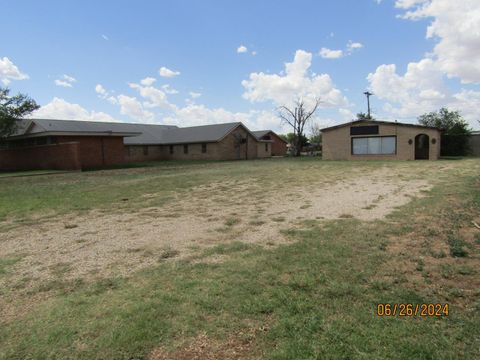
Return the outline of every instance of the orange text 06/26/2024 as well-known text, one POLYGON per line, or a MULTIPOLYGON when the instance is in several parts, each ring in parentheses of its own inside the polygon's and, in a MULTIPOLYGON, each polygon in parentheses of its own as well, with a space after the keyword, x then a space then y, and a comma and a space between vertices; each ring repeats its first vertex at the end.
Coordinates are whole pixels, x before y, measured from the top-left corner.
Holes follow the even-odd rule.
POLYGON ((440 317, 449 315, 449 303, 442 304, 438 303, 424 303, 420 304, 402 303, 395 304, 383 303, 377 304, 376 312, 378 316, 385 317, 412 317, 416 316, 429 317, 440 317))

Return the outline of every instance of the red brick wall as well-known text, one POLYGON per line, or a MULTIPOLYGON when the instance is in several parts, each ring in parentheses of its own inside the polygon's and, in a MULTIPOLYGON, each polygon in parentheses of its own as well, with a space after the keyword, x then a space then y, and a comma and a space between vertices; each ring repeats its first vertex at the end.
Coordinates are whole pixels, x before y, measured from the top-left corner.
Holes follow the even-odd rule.
POLYGON ((57 139, 57 144, 36 146, 12 149, 0 150, 0 170, 16 170, 49 169, 76 170, 101 167, 105 166, 121 164, 125 162, 123 137, 102 137, 86 136, 82 137, 78 136, 59 136, 57 139))
POLYGON ((123 142, 123 137, 107 137, 66 136, 62 137, 57 137, 58 143, 75 141, 79 143, 79 148, 80 160, 82 169, 97 168, 105 166, 121 164, 125 162, 125 150, 123 142))
POLYGON ((272 157, 273 156, 285 156, 287 151, 287 144, 274 134, 270 133, 271 139, 272 140, 273 140, 271 152, 272 157))
POLYGON ((79 152, 79 143, 68 143, 45 145, 13 149, 8 149, 0 150, 0 170, 26 170, 43 169, 66 170, 80 170, 81 166, 79 152))

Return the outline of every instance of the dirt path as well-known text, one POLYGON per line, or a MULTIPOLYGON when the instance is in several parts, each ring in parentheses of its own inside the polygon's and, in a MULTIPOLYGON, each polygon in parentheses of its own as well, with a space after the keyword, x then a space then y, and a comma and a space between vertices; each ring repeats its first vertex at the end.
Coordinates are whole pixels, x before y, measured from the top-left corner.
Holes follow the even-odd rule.
MULTIPOLYGON (((293 188, 286 194, 248 182, 216 183, 192 189, 188 198, 178 199, 169 205, 159 208, 146 208, 134 213, 113 213, 107 214, 95 211, 83 216, 66 216, 54 218, 44 223, 14 229, 2 234, 0 258, 16 257, 21 253, 23 258, 14 265, 15 276, 10 276, 8 281, 34 282, 55 279, 60 275, 67 279, 125 275, 170 257, 184 258, 198 253, 204 248, 235 240, 240 242, 274 245, 285 241, 279 230, 290 227, 298 221, 312 219, 356 218, 369 221, 381 218, 430 187, 425 181, 407 181, 385 175, 385 170, 380 169, 367 175, 331 184, 315 184, 308 187, 293 188)), ((155 197, 154 193, 144 197, 155 197)))

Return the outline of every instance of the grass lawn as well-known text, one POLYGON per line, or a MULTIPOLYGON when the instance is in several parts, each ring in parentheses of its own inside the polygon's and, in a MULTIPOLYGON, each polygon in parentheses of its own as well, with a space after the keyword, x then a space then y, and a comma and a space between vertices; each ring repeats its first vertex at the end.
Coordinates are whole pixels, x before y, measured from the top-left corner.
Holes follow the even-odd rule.
MULTIPOLYGON (((91 276, 75 270, 75 261, 47 265, 41 253, 50 249, 31 244, 13 252, 0 249, 0 304, 9 309, 0 317, 0 359, 44 358, 74 359, 218 359, 234 358, 259 359, 480 359, 480 231, 473 223, 480 224, 480 159, 426 162, 329 162, 308 158, 209 163, 163 162, 148 167, 30 177, 0 179, 0 245, 5 249, 30 230, 40 233, 39 240, 50 241, 54 224, 81 219, 109 222, 149 211, 133 229, 151 226, 163 214, 162 223, 188 224, 199 216, 209 243, 198 242, 189 247, 155 248, 130 248, 111 252, 148 264, 128 273, 116 272, 119 260, 91 276), (376 313, 378 303, 449 303, 448 317, 379 317, 376 313), (383 195, 370 199, 367 187, 373 191, 398 192, 395 202, 407 198, 399 208, 389 208, 383 195), (343 204, 363 196, 368 202, 353 210, 343 209, 343 204), (429 185, 413 193, 408 184, 429 185), (250 237, 268 236, 268 240, 248 241, 250 237), (341 198, 343 190, 352 192, 348 200, 341 198), (381 210, 386 216, 367 216, 381 210), (321 201, 330 201, 321 212, 321 201), (207 213, 205 206, 219 206, 207 213), (27 273, 34 266, 36 273, 27 273)), ((69 234, 81 234, 84 220, 57 230, 64 235, 56 252, 66 249, 69 234)), ((92 244, 73 237, 80 252, 105 240, 100 231, 92 244)))
POLYGON ((31 171, 24 171, 10 172, 6 172, 0 171, 0 179, 4 178, 15 177, 35 176, 39 175, 43 175, 56 174, 63 173, 66 171, 54 170, 33 170, 31 171))

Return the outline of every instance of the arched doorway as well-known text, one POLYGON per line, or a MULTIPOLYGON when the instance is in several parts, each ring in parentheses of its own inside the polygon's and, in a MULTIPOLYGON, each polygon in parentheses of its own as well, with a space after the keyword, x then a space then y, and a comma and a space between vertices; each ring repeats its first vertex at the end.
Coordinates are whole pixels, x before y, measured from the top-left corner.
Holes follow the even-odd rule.
POLYGON ((420 134, 415 137, 415 160, 428 160, 429 158, 429 136, 425 134, 420 134))

